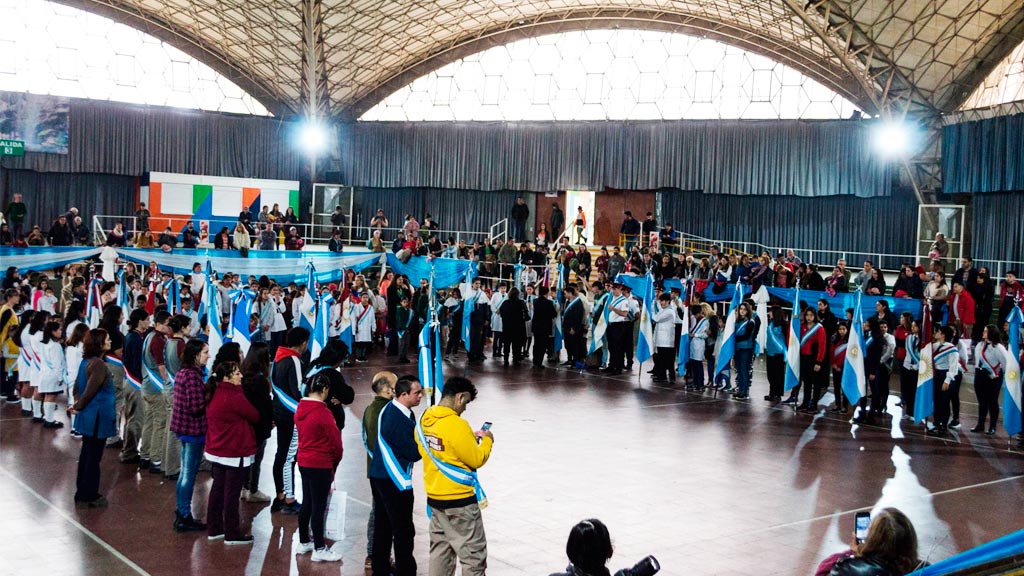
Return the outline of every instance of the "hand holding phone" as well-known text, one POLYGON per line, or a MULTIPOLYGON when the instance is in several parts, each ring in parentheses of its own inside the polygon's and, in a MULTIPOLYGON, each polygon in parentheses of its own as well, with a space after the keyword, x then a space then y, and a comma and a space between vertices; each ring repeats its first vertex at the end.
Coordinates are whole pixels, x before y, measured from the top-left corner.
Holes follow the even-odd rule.
POLYGON ((476 434, 478 442, 484 437, 490 437, 493 441, 493 436, 490 430, 492 423, 490 422, 485 422, 481 428, 476 434))
POLYGON ((855 537, 858 544, 863 544, 867 537, 871 520, 869 512, 858 512, 855 517, 855 537))

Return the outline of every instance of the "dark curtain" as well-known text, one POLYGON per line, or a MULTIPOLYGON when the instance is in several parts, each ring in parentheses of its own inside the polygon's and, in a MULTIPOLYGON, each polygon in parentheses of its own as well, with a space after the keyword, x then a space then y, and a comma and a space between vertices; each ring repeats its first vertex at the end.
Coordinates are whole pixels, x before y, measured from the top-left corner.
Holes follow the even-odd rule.
POLYGON ((347 183, 357 186, 390 188, 425 187, 448 189, 549 191, 571 189, 655 189, 667 187, 731 195, 778 195, 812 197, 842 195, 866 197, 888 196, 890 190, 889 165, 870 154, 868 121, 708 121, 636 122, 450 123, 352 123, 339 125, 340 169, 347 183))
POLYGON ((104 173, 137 176, 149 171, 292 180, 299 180, 307 160, 295 144, 294 124, 271 118, 232 115, 198 111, 184 111, 167 108, 73 99, 69 111, 69 151, 67 155, 28 153, 22 157, 2 157, 0 166, 10 169, 24 169, 43 172, 84 173, 104 173))
POLYGON ((948 193, 970 193, 1024 190, 1024 113, 944 126, 942 133, 942 166, 943 192, 948 193))
POLYGON ((72 207, 77 207, 85 225, 91 229, 93 215, 130 215, 134 213, 139 180, 135 177, 104 174, 83 174, 43 173, 24 170, 0 170, 0 196, 4 210, 15 193, 21 193, 28 210, 27 224, 38 224, 45 231, 56 217, 67 212, 72 207))
MULTIPOLYGON (((681 232, 717 241, 723 241, 734 247, 743 242, 751 243, 748 252, 759 252, 765 247, 772 249, 795 248, 849 252, 862 257, 868 254, 914 254, 918 206, 912 197, 899 197, 868 199, 849 197, 831 197, 811 200, 793 197, 709 195, 691 191, 661 190, 661 208, 659 224, 670 223, 681 232)), ((895 258, 883 260, 882 267, 888 269, 899 268, 900 261, 895 258)), ((834 264, 835 254, 813 258, 819 264, 834 264)), ((861 263, 854 261, 847 264, 857 269, 861 263)), ((807 253, 797 254, 806 260, 807 253)))
POLYGON ((974 197, 971 205, 973 209, 972 225, 972 256, 977 262, 978 266, 984 265, 989 266, 992 272, 1001 276, 1009 269, 1020 269, 1004 267, 1000 273, 999 266, 991 260, 1024 261, 1024 244, 1020 241, 1024 234, 1024 192, 1004 193, 982 194, 974 197))
POLYGON ((429 213, 444 231, 485 231, 498 221, 508 217, 516 198, 523 194, 512 191, 482 191, 427 188, 362 188, 356 187, 354 198, 356 221, 361 228, 357 237, 364 240, 367 226, 378 208, 383 209, 391 228, 403 227, 405 214, 414 214, 421 223, 429 213))

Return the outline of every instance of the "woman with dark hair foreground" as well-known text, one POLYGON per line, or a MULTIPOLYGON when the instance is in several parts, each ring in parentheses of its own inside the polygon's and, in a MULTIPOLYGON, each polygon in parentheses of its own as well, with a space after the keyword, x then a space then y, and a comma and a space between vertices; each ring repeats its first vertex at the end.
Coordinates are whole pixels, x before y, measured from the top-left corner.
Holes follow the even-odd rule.
POLYGON ((855 535, 851 549, 831 556, 822 561, 814 576, 895 576, 908 574, 928 564, 918 558, 918 539, 913 525, 907 516, 896 508, 884 508, 873 518, 863 543, 858 543, 855 535))

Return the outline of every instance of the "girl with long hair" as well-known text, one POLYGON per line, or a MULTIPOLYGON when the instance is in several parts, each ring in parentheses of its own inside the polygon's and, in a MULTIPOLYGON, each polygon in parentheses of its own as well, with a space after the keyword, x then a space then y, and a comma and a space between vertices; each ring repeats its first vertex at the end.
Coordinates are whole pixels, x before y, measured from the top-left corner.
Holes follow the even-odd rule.
POLYGON ((182 353, 181 364, 176 374, 170 430, 180 442, 180 470, 176 485, 176 497, 174 529, 179 532, 204 530, 207 526, 194 519, 191 509, 195 480, 206 442, 207 428, 205 389, 203 374, 209 355, 208 344, 195 338, 186 344, 182 353))

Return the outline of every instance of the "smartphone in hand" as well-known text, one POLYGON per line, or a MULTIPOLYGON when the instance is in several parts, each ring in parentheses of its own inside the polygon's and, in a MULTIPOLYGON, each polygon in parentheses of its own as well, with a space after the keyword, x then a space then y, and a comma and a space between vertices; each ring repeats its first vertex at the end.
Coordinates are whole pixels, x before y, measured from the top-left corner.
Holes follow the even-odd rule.
POLYGON ((867 537, 871 519, 870 518, 870 512, 858 512, 855 517, 855 537, 858 544, 863 544, 867 537))

